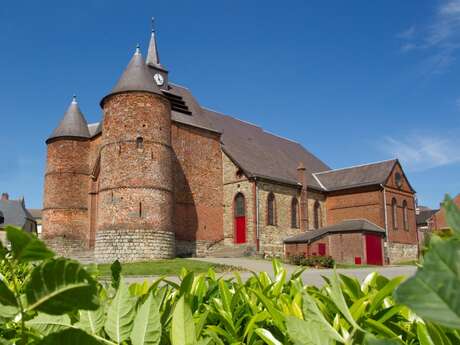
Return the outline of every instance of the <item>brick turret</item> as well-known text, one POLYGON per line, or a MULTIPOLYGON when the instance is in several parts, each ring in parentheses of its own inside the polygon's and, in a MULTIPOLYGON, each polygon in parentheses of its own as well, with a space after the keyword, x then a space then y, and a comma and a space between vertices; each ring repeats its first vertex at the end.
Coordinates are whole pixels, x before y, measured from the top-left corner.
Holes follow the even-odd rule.
POLYGON ((124 261, 134 261, 173 257, 175 253, 174 246, 174 235, 172 223, 173 203, 171 128, 171 115, 170 104, 154 82, 153 77, 140 53, 138 48, 124 73, 110 94, 103 98, 101 104, 104 114, 101 148, 98 218, 95 248, 95 258, 100 261, 110 261, 117 259, 124 261))
MULTIPOLYGON (((66 242, 73 241, 78 246, 88 244, 88 200, 89 168, 88 160, 89 156, 89 133, 87 123, 74 96, 73 100, 59 125, 47 140, 47 162, 45 175, 43 221, 42 236, 51 245, 61 243, 64 238, 66 242)), ((59 248, 55 248, 59 252, 59 248)))

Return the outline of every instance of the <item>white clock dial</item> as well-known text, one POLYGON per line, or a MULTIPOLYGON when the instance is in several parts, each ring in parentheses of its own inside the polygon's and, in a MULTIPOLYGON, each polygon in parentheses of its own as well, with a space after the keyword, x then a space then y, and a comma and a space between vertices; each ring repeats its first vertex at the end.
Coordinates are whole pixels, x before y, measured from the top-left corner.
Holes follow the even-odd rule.
POLYGON ((163 76, 159 73, 157 73, 154 75, 154 79, 156 83, 158 86, 162 86, 164 84, 164 80, 163 76))

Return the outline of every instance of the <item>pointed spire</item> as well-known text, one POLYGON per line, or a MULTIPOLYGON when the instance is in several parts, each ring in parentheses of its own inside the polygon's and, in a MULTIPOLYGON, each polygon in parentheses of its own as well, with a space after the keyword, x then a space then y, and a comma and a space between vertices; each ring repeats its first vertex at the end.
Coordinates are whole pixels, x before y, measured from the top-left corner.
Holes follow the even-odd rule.
POLYGON ((152 24, 151 37, 149 45, 148 52, 146 60, 146 63, 151 66, 157 67, 161 67, 157 46, 156 40, 156 36, 154 22, 154 17, 152 17, 152 24))
POLYGON ((52 133, 46 141, 48 144, 49 140, 61 137, 89 138, 90 134, 88 128, 87 122, 79 107, 77 100, 75 95, 73 95, 72 100, 59 125, 52 133))
POLYGON ((128 65, 112 91, 101 100, 101 108, 106 98, 117 93, 135 91, 143 91, 163 95, 159 88, 154 82, 151 73, 144 60, 140 51, 139 45, 137 45, 136 50, 131 59, 128 65))

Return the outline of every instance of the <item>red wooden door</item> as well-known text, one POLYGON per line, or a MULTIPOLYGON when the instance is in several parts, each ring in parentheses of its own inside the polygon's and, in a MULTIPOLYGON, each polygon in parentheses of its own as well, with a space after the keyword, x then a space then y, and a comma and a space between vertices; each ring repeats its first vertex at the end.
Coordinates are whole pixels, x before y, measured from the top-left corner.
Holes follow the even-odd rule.
POLYGON ((366 248, 367 264, 378 265, 383 265, 382 244, 381 242, 382 240, 381 236, 373 234, 367 234, 365 235, 366 241, 366 248))
POLYGON ((245 216, 239 216, 241 217, 236 217, 235 221, 236 225, 236 240, 235 242, 239 244, 241 243, 245 243, 246 241, 246 225, 245 216))
POLYGON ((234 203, 235 225, 235 243, 239 244, 246 243, 246 228, 245 205, 245 199, 242 193, 238 193, 235 199, 234 203))
POLYGON ((319 256, 325 256, 326 254, 326 244, 324 243, 319 243, 318 246, 318 252, 319 256))

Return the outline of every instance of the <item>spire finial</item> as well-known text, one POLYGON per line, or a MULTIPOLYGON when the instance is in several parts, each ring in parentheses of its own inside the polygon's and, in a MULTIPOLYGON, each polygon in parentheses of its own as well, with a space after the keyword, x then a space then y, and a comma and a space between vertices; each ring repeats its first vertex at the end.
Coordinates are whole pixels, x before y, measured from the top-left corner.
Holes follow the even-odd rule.
POLYGON ((155 19, 152 15, 151 20, 151 29, 152 33, 155 32, 155 19))
POLYGON ((135 55, 140 55, 141 54, 140 50, 140 46, 139 43, 137 43, 136 48, 135 55))
POLYGON ((77 98, 75 92, 72 97, 72 104, 77 104, 77 98))

